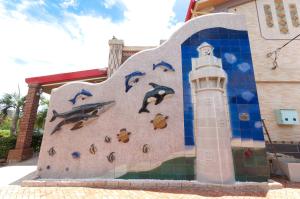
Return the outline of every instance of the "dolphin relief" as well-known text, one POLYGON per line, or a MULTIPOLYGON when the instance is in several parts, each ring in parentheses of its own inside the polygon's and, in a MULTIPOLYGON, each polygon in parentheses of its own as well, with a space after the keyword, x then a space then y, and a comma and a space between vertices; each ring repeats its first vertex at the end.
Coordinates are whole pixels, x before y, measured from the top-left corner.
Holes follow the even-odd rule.
POLYGON ((52 122, 57 118, 63 118, 63 120, 57 124, 51 133, 51 135, 55 133, 56 131, 60 130, 63 125, 75 123, 75 125, 69 130, 74 130, 79 129, 83 127, 83 122, 89 120, 89 119, 99 117, 99 114, 102 114, 115 104, 115 101, 107 101, 107 102, 87 104, 75 107, 70 111, 59 113, 54 110, 53 111, 53 115, 50 121, 51 122, 52 122))
POLYGON ((76 103, 77 99, 80 95, 83 95, 89 97, 93 96, 92 93, 87 90, 83 89, 81 91, 76 94, 73 98, 69 100, 73 105, 76 103))
POLYGON ((149 85, 153 87, 153 89, 149 91, 145 94, 142 106, 139 111, 139 113, 145 112, 149 113, 150 112, 147 108, 148 104, 152 102, 156 103, 154 104, 156 105, 162 102, 163 101, 165 96, 175 94, 175 92, 172 88, 164 86, 159 85, 154 83, 149 83, 149 85))
POLYGON ((161 62, 157 64, 153 64, 153 70, 155 70, 157 68, 162 68, 164 72, 171 71, 173 71, 174 73, 175 70, 172 65, 164 61, 161 61, 161 62))
POLYGON ((139 80, 141 77, 146 75, 146 73, 138 71, 135 71, 125 76, 125 92, 127 93, 133 86, 139 82, 139 80))

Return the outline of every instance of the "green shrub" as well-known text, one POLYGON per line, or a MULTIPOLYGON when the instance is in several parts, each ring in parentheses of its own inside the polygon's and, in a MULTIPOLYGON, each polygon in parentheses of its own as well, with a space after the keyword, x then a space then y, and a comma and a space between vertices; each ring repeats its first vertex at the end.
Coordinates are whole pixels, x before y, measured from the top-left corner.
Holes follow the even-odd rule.
POLYGON ((9 137, 10 135, 10 130, 0 130, 0 137, 9 137))
POLYGON ((32 147, 34 151, 34 152, 38 152, 40 151, 41 141, 42 143, 43 134, 38 133, 34 133, 32 137, 32 147))
POLYGON ((11 119, 7 117, 4 121, 1 122, 3 123, 0 123, 0 130, 9 130, 11 125, 11 119))
POLYGON ((6 158, 8 154, 9 150, 14 149, 16 144, 16 138, 15 136, 12 136, 8 137, 0 137, 0 158, 6 158))

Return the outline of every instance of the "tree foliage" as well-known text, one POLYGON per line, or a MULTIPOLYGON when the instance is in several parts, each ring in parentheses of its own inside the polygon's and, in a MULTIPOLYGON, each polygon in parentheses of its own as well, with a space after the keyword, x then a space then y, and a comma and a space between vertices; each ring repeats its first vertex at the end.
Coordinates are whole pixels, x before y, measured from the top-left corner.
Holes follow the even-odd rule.
POLYGON ((12 118, 11 125, 10 127, 11 135, 16 135, 17 131, 18 122, 20 117, 21 117, 23 111, 23 107, 25 103, 25 97, 20 96, 20 91, 17 95, 17 93, 8 93, 4 94, 2 98, 0 98, 0 106, 1 118, 0 120, 1 124, 4 122, 8 115, 8 111, 11 110, 15 113, 13 115, 12 118))
POLYGON ((44 129, 44 126, 48 110, 49 102, 49 100, 43 96, 41 96, 40 100, 39 107, 36 120, 35 123, 35 127, 38 132, 40 132, 41 129, 44 129))

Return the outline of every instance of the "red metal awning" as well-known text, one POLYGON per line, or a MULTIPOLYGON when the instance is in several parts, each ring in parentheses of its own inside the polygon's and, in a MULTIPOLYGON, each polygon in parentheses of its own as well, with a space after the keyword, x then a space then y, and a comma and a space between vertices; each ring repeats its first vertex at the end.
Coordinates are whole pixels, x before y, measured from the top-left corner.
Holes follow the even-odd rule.
POLYGON ((25 80, 27 84, 39 84, 42 88, 43 92, 50 94, 52 90, 53 89, 61 86, 66 83, 74 81, 81 81, 93 83, 98 83, 103 81, 107 79, 107 71, 106 69, 102 70, 98 69, 94 69, 92 70, 78 71, 74 72, 57 74, 44 76, 35 77, 27 78, 25 80))
POLYGON ((79 71, 75 72, 65 73, 51 75, 35 77, 27 78, 26 77, 25 82, 28 84, 38 84, 42 85, 49 84, 60 83, 69 81, 73 81, 87 79, 97 78, 102 77, 106 77, 107 75, 107 70, 94 69, 92 70, 79 71))

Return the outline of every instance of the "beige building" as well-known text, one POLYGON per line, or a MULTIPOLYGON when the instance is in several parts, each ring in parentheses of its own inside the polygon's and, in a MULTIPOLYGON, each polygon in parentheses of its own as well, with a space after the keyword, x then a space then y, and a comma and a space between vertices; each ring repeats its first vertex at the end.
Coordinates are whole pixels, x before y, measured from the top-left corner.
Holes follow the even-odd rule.
POLYGON ((300 125, 298 125, 298 119, 297 114, 300 110, 300 49, 299 45, 300 24, 299 18, 300 10, 300 0, 236 0, 201 0, 196 2, 191 2, 190 10, 188 12, 187 19, 210 13, 219 12, 228 12, 241 14, 246 16, 247 26, 249 33, 250 42, 259 98, 260 106, 262 117, 265 121, 272 140, 282 144, 294 144, 285 147, 294 149, 282 152, 296 152, 297 146, 300 142, 300 125), (288 109, 280 112, 279 109, 288 109), (282 115, 284 121, 280 121, 282 115), (281 124, 285 122, 289 124, 281 124))
MULTIPOLYGON (((279 151, 300 158, 300 154, 296 153, 300 150, 300 125, 298 125, 298 116, 300 109, 300 58, 300 50, 299 46, 300 42, 300 22, 299 18, 300 12, 300 0, 202 0, 196 1, 192 0, 188 11, 186 20, 199 16, 211 13, 222 12, 230 12, 244 15, 246 19, 252 53, 252 56, 262 118, 264 119, 270 135, 273 142, 279 144, 279 151)), ((108 77, 130 56, 142 50, 151 48, 153 47, 131 46, 124 46, 124 41, 114 38, 109 41, 110 48, 108 68, 108 77)), ((264 137, 267 142, 268 138, 264 137)))

